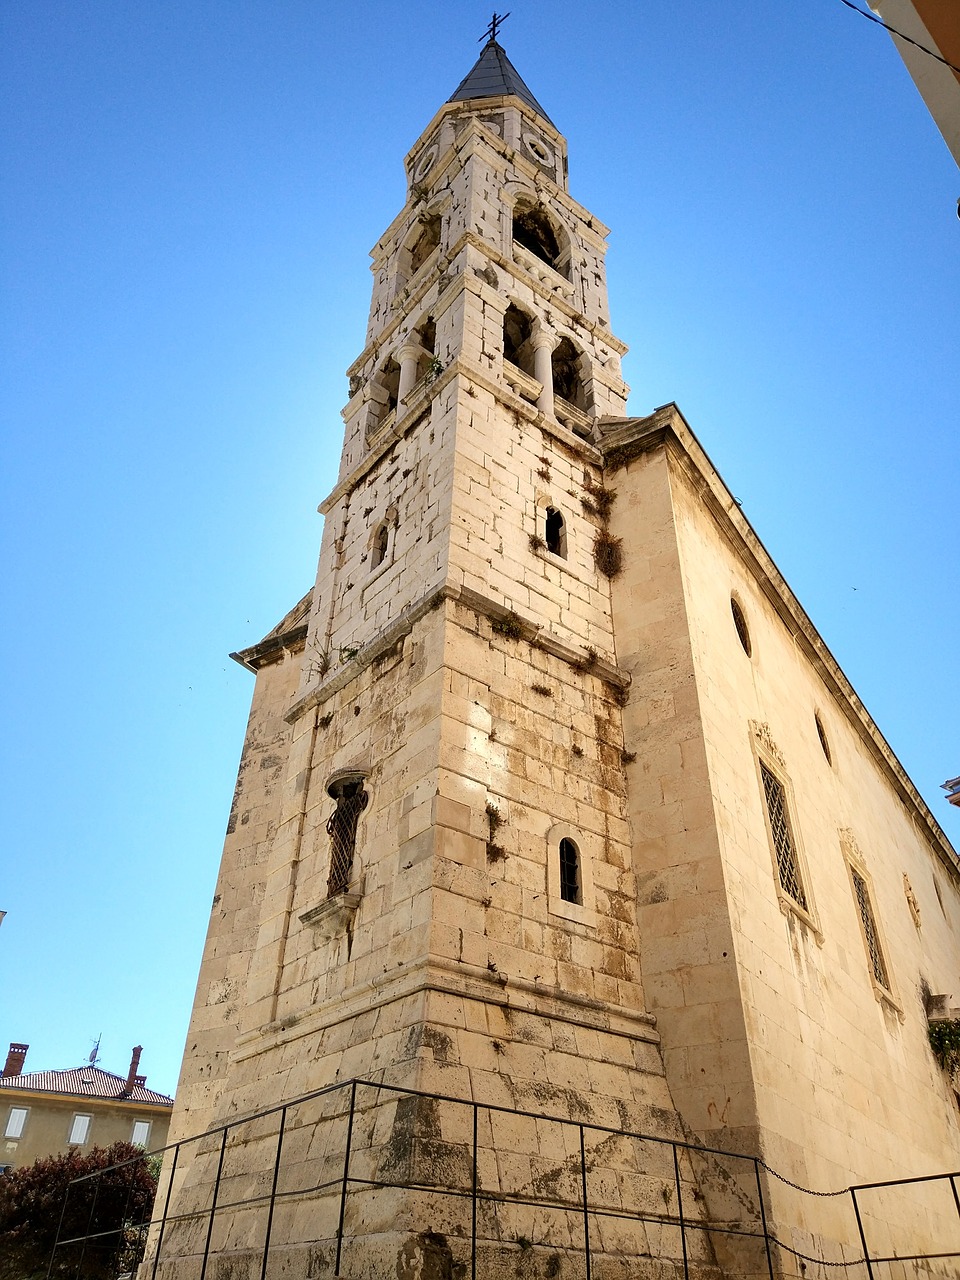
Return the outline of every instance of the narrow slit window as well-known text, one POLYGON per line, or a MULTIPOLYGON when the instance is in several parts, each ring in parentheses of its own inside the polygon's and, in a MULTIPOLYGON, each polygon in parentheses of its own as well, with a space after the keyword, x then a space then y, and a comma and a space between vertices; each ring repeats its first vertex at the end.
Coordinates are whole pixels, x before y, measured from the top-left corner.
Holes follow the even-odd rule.
POLYGON ((864 878, 851 866, 852 879, 873 977, 879 986, 888 991, 890 987, 886 965, 879 939, 879 935, 867 885, 864 878))
POLYGON ((808 904, 802 883, 795 841, 789 815, 785 788, 779 779, 761 762, 760 766, 767 808, 777 864, 780 885, 784 893, 806 912, 808 904))
POLYGON ((828 740, 819 713, 815 713, 815 724, 819 740, 824 756, 828 763, 832 766, 832 758, 828 740))
POLYGON ((327 790, 336 800, 336 807, 327 824, 327 831, 330 837, 330 867, 328 879, 328 897, 333 897, 348 891, 351 880, 356 847, 356 838, 359 819, 368 802, 368 795, 364 789, 362 778, 350 778, 336 781, 327 790))
POLYGON ((556 509, 552 507, 547 507, 545 517, 545 541, 548 552, 561 557, 566 558, 565 523, 562 514, 556 509))
POLYGON ((582 904, 582 891, 580 861, 580 852, 575 842, 564 837, 559 843, 560 896, 565 901, 577 904, 582 904))
POLYGON ((389 548, 389 526, 383 522, 377 529, 374 536, 371 559, 371 569, 379 568, 386 559, 389 548))
POLYGON ((745 617, 741 606, 735 598, 731 598, 731 610, 737 634, 742 647, 748 658, 752 653, 752 648, 750 636, 745 617))

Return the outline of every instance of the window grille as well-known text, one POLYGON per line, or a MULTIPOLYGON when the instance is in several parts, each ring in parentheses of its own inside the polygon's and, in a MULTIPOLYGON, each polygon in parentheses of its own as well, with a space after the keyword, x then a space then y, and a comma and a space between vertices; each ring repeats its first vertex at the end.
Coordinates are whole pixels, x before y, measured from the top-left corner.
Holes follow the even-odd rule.
POLYGON ((560 895, 563 900, 577 904, 582 904, 582 893, 580 879, 580 853, 574 841, 565 838, 560 841, 559 848, 560 876, 560 895))
POLYGON ((731 598, 731 610, 737 634, 743 649, 747 656, 751 656, 752 648, 749 632, 743 610, 736 599, 731 598))
POLYGON ((828 740, 822 722, 818 713, 815 713, 815 722, 819 740, 824 755, 828 763, 832 766, 832 758, 828 740))
POLYGON ((790 823, 784 786, 762 762, 760 767, 777 863, 780 885, 784 892, 804 910, 808 909, 807 899, 802 885, 795 843, 790 823))
POLYGON ((851 867, 853 883, 873 975, 877 983, 886 990, 890 990, 886 966, 879 940, 878 932, 866 882, 858 872, 851 867))
POLYGON ((330 867, 328 882, 328 896, 332 897, 347 892, 352 874, 358 821, 369 800, 364 788, 362 779, 353 778, 333 784, 329 789, 338 803, 328 822, 326 828, 331 840, 330 867))

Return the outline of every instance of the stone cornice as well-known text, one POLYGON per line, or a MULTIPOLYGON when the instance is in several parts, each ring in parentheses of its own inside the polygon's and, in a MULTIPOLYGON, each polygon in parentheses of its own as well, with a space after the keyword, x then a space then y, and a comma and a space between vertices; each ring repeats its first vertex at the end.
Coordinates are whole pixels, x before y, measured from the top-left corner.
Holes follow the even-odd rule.
POLYGON ((231 1055, 232 1062, 248 1059, 309 1035, 313 1036, 334 1026, 390 1004, 425 993, 449 994, 492 1004, 515 1013, 521 1012, 599 1031, 605 1031, 648 1043, 659 1044, 655 1017, 644 1011, 635 1011, 595 998, 575 995, 557 987, 490 972, 487 968, 439 957, 430 957, 408 972, 387 974, 356 986, 325 1009, 310 1008, 240 1037, 231 1055))
POLYGON ((374 638, 361 647, 357 653, 336 672, 328 674, 317 687, 297 699, 286 713, 285 718, 291 724, 309 711, 323 704, 357 678, 363 671, 411 632, 418 621, 447 601, 453 601, 494 622, 510 621, 519 631, 519 637, 572 666, 585 670, 614 686, 626 689, 631 683, 630 675, 617 666, 565 642, 541 625, 523 617, 492 598, 458 584, 444 583, 429 589, 374 638))
POLYGON ((687 478, 728 542, 755 580, 846 716, 944 862, 954 875, 960 875, 960 858, 771 557, 676 405, 671 402, 644 418, 601 420, 601 448, 610 469, 625 466, 631 459, 662 448, 687 478))
POLYGON ((305 623, 279 635, 271 637, 255 645, 240 651, 230 653, 229 657, 247 669, 255 673, 262 667, 278 660, 284 652, 297 652, 304 648, 309 626, 305 623))

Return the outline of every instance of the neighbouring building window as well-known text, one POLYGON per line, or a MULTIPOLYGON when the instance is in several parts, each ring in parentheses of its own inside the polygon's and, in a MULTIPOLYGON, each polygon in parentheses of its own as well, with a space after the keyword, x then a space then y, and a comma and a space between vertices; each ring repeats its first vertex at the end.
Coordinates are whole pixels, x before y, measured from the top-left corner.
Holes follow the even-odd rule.
POLYGON ((775 851, 780 885, 784 893, 805 911, 809 909, 801 878, 798 855, 788 810, 786 791, 783 784, 761 760, 760 767, 771 833, 775 851))
POLYGON ((863 930, 864 938, 874 979, 884 990, 890 991, 890 984, 886 964, 880 943, 879 935, 867 885, 865 879, 851 866, 851 875, 863 930))
POLYGON ((553 554, 565 558, 566 551, 565 523, 561 512, 552 507, 547 507, 545 515, 545 541, 547 550, 553 554))
POLYGON ((731 598, 731 610, 737 634, 742 647, 747 656, 751 656, 752 648, 750 636, 745 617, 741 606, 735 598, 731 598))
POLYGON ((577 904, 582 903, 580 855, 578 847, 573 840, 565 838, 560 841, 559 848, 560 882, 560 896, 565 901, 577 904))
POLYGON ((86 1143, 88 1137, 92 1116, 83 1114, 75 1114, 72 1121, 70 1132, 68 1140, 70 1144, 82 1145, 86 1143))
POLYGON ((4 1133, 5 1137, 11 1139, 19 1139, 22 1135, 28 1112, 28 1108, 12 1107, 11 1106, 4 1133))
POLYGON ((336 801, 336 807, 327 824, 327 830, 331 843, 328 883, 328 896, 332 897, 347 892, 351 880, 356 846, 356 836, 359 819, 368 802, 369 797, 363 786, 363 778, 355 775, 333 781, 328 788, 328 792, 336 801))
POLYGON ((134 1121, 130 1142, 134 1145, 146 1147, 148 1142, 151 1128, 151 1122, 147 1121, 134 1121))

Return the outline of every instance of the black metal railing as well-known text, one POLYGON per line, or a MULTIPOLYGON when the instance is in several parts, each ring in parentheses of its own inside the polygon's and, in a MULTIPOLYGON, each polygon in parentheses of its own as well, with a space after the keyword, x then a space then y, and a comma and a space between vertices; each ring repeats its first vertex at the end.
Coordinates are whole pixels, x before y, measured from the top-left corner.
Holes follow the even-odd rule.
MULTIPOLYGON (((960 1173, 847 1188, 852 1208, 850 1242, 859 1236, 863 1255, 831 1263, 801 1255, 772 1232, 761 1159, 615 1126, 356 1079, 327 1087, 193 1136, 141 1158, 164 1157, 152 1223, 126 1220, 69 1235, 58 1230, 47 1273, 48 1280, 115 1276, 147 1257, 139 1280, 159 1280, 174 1263, 178 1280, 206 1280, 215 1257, 243 1255, 248 1276, 268 1280, 270 1261, 291 1247, 320 1247, 323 1268, 310 1274, 339 1275, 351 1248, 363 1249, 363 1235, 349 1221, 354 1196, 367 1192, 366 1213, 389 1218, 391 1210, 376 1203, 377 1194, 398 1189, 422 1198, 431 1235, 458 1251, 455 1261, 476 1280, 490 1250, 546 1248, 565 1259, 563 1275, 589 1280, 601 1255, 673 1258, 685 1280, 705 1272, 774 1280, 774 1254, 830 1267, 831 1274, 893 1276, 877 1266, 960 1257, 960 1173), (910 1220, 928 1226, 932 1248, 898 1247, 890 1225, 905 1218, 884 1208, 884 1195, 929 1194, 942 1183, 949 1188, 957 1221, 956 1239, 948 1233, 939 1202, 919 1203, 910 1220)), ((77 1180, 69 1186, 60 1225, 81 1220, 76 1209, 89 1203, 88 1225, 95 1222, 99 1172, 77 1180)))

